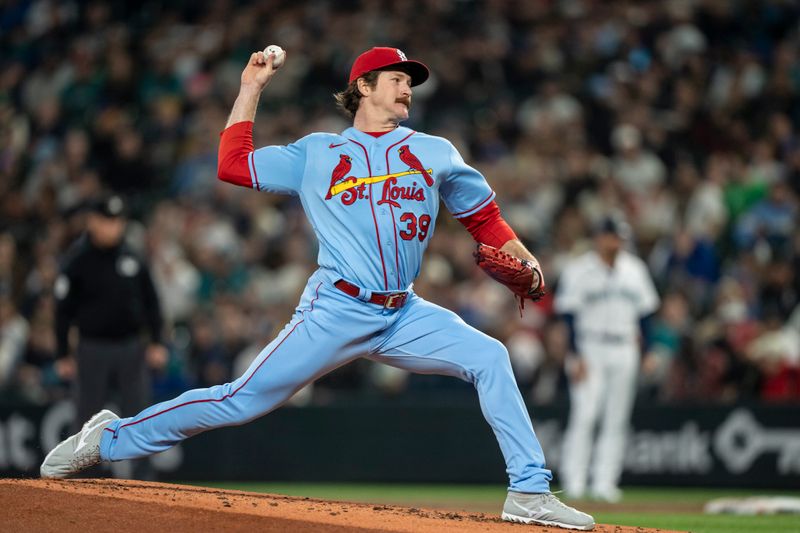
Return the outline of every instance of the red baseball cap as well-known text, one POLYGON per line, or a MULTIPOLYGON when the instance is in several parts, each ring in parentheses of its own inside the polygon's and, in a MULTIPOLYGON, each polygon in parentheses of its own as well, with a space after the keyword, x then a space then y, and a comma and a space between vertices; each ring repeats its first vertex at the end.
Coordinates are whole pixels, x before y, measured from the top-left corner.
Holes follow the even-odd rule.
POLYGON ((353 64, 350 74, 349 82, 352 82, 368 72, 375 70, 392 70, 388 67, 397 67, 396 70, 405 72, 411 76, 411 86, 416 86, 426 81, 429 76, 429 70, 427 66, 418 61, 408 60, 405 54, 399 49, 390 47, 374 47, 369 50, 359 55, 353 64))

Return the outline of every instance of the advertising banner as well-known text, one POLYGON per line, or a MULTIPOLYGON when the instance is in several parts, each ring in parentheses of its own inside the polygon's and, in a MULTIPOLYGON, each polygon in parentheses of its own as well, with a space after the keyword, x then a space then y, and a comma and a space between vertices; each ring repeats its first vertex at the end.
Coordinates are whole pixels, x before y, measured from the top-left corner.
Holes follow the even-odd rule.
MULTIPOLYGON (((245 426, 215 430, 190 439, 176 447, 150 459, 160 480, 240 480, 505 483, 504 464, 496 441, 478 406, 394 405, 376 405, 284 408, 245 426)), ((797 407, 739 405, 731 407, 637 407, 629 435, 622 483, 645 485, 679 485, 790 488, 800 487, 800 418, 797 407)), ((47 451, 70 432, 75 409, 65 400, 46 407, 0 405, 0 476, 37 476, 39 464, 47 451)), ((560 452, 567 408, 563 406, 531 408, 534 426, 545 451, 549 466, 556 474, 563 459, 560 452)), ((111 476, 130 477, 132 467, 124 461, 107 468, 111 476)))

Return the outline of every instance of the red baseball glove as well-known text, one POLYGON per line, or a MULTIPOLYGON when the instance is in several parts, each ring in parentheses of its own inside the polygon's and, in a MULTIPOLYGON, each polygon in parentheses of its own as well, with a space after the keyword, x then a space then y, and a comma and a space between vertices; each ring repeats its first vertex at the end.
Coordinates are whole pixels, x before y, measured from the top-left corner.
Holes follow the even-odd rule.
POLYGON ((536 301, 542 298, 546 293, 545 282, 538 262, 520 259, 489 245, 479 244, 477 250, 473 253, 477 264, 491 277, 500 283, 507 286, 519 299, 521 311, 524 307, 524 299, 536 301))

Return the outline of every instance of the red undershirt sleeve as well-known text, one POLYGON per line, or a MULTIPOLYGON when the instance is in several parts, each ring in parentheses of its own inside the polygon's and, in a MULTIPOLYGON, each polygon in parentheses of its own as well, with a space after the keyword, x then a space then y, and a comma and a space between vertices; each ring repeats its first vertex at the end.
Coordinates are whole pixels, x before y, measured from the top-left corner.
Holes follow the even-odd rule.
POLYGON ((502 217, 500 211, 499 207, 494 200, 479 211, 469 216, 463 217, 458 219, 467 229, 477 242, 487 244, 496 248, 500 248, 507 242, 517 238, 515 233, 502 217))
POLYGON ((253 184, 248 165, 248 157, 254 150, 253 137, 252 133, 253 127, 253 121, 243 121, 232 125, 221 132, 218 156, 218 179, 233 184, 252 188, 253 184))

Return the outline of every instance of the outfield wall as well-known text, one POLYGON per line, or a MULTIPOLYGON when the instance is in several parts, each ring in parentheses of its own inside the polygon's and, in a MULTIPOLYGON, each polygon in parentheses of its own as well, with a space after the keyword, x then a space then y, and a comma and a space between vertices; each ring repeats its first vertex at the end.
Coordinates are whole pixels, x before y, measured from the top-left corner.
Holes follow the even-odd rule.
MULTIPOLYGON (((246 426, 217 430, 193 438, 153 459, 158 478, 165 480, 220 480, 503 483, 505 474, 500 452, 492 433, 482 417, 477 403, 466 405, 403 405, 391 404, 293 408, 288 406, 246 426)), ((634 414, 623 480, 624 484, 786 488, 800 488, 800 409, 794 407, 739 406, 729 407, 638 407, 634 414)), ((60 402, 47 407, 0 405, 0 472, 2 476, 36 475, 44 452, 66 435, 75 413, 70 402, 60 402)), ((556 471, 562 459, 560 449, 567 406, 531 408, 531 416, 551 467, 556 471)), ((122 463, 113 466, 116 476, 129 476, 130 465, 122 463)))

